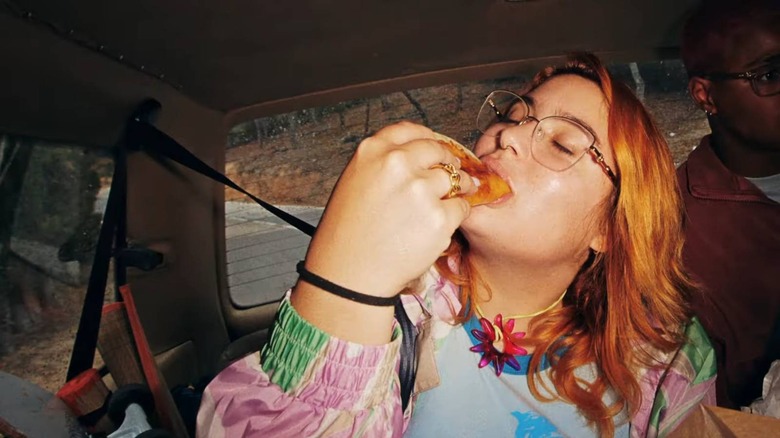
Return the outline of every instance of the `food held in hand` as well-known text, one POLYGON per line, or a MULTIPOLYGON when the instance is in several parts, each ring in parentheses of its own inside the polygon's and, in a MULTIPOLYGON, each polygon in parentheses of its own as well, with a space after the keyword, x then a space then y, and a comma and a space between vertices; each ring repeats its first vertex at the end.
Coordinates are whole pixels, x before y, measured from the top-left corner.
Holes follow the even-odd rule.
POLYGON ((436 133, 433 138, 447 147, 461 162, 461 169, 480 182, 477 191, 471 194, 465 195, 464 198, 473 206, 491 203, 510 193, 511 189, 506 181, 493 172, 483 163, 469 150, 458 142, 446 136, 436 133))

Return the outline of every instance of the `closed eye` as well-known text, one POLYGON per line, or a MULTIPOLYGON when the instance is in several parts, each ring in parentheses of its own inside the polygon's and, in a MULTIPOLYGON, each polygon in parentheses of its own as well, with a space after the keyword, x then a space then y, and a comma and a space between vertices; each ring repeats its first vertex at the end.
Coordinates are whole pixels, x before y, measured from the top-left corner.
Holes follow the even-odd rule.
POLYGON ((498 113, 498 121, 502 123, 515 123, 517 122, 513 120, 507 115, 503 115, 505 114, 498 113))
POLYGON ((508 121, 509 120, 516 122, 520 122, 526 117, 528 113, 526 109, 525 104, 521 102, 517 102, 510 107, 507 111, 505 117, 508 121))
POLYGON ((568 148, 556 141, 552 141, 552 146, 559 152, 568 155, 573 155, 573 152, 568 148))

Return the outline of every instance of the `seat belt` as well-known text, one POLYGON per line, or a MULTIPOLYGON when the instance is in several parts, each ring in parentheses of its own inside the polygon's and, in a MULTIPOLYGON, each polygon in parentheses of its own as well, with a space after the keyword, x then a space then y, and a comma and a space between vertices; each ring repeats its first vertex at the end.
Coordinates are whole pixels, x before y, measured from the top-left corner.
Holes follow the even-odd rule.
POLYGON ((394 306, 395 310, 394 314, 402 330, 402 337, 400 353, 399 376, 401 388, 402 409, 405 411, 409 403, 414 387, 417 369, 416 344, 417 333, 414 325, 404 309, 400 295, 399 295, 394 306))
MULTIPOLYGON (((173 139, 153 126, 142 120, 131 120, 128 130, 128 149, 144 151, 153 157, 158 156, 164 157, 222 184, 232 188, 246 195, 268 211, 307 235, 312 236, 316 228, 310 224, 268 203, 248 192, 223 174, 212 168, 173 139)), ((401 359, 399 373, 401 388, 402 407, 404 411, 408 405, 414 385, 417 361, 415 353, 416 345, 416 329, 406 313, 399 295, 394 307, 394 314, 402 330, 401 359)))
POLYGON ((307 235, 312 237, 316 228, 303 220, 280 209, 266 202, 250 193, 221 173, 215 170, 166 134, 145 122, 140 120, 131 120, 128 129, 128 150, 138 150, 146 152, 154 159, 158 155, 176 162, 196 172, 244 194, 273 214, 307 235))
POLYGON ((121 205, 122 195, 126 190, 126 179, 116 176, 122 172, 119 167, 115 166, 110 190, 100 230, 82 310, 66 377, 67 382, 93 366, 103 306, 108 273, 116 231, 119 216, 123 210, 121 205))
MULTIPOLYGON (((119 212, 125 210, 119 201, 126 199, 126 173, 122 173, 116 179, 118 166, 115 166, 115 173, 99 239, 87 294, 75 343, 68 375, 69 379, 92 366, 95 352, 109 260, 111 256, 111 243, 117 228, 119 212)), ((313 236, 316 227, 258 198, 201 160, 169 136, 150 124, 147 115, 159 110, 160 106, 158 102, 151 100, 143 103, 140 107, 144 109, 145 116, 134 116, 128 122, 122 146, 128 151, 142 151, 159 162, 160 158, 168 159, 244 194, 271 213, 308 236, 313 236)), ((416 329, 404 310, 399 296, 395 305, 394 314, 403 332, 399 376, 401 383, 401 394, 403 410, 408 406, 414 384, 416 372, 416 329)), ((123 159, 122 172, 126 172, 123 159)))
MULTIPOLYGON (((66 377, 66 383, 93 366, 98 339, 108 273, 111 258, 115 256, 114 247, 118 251, 126 248, 126 210, 127 188, 127 169, 126 158, 129 129, 127 125, 114 149, 114 167, 111 186, 100 229, 87 289, 66 377)), ((119 286, 126 282, 126 263, 116 256, 115 265, 115 299, 120 302, 119 286)), ((148 115, 152 112, 148 101, 137 108, 128 120, 133 121, 148 120, 148 115)))

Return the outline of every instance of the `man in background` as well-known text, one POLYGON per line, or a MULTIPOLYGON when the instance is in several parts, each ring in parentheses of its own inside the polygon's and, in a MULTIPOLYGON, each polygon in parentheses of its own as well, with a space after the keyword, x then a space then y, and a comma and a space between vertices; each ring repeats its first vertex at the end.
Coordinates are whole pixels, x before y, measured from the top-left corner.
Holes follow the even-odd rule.
POLYGON ((777 332, 780 328, 780 171, 780 0, 707 0, 694 10, 685 26, 682 45, 682 57, 690 78, 689 91, 696 103, 707 115, 712 133, 704 138, 677 171, 687 211, 685 257, 686 266, 703 288, 693 299, 693 308, 707 330, 716 349, 718 364, 718 405, 733 408, 748 405, 761 395, 762 381, 772 361, 780 357, 780 344, 777 332))

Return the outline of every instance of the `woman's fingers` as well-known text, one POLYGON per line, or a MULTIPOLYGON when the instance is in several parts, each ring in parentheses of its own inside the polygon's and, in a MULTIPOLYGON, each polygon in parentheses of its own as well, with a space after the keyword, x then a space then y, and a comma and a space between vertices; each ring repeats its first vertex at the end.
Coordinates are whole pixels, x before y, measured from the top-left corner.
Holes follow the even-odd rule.
POLYGON ((432 138, 434 132, 427 127, 406 121, 404 121, 385 127, 376 132, 373 136, 369 138, 378 141, 385 141, 393 144, 400 145, 422 138, 432 138))
POLYGON ((475 185, 467 174, 460 169, 460 161, 444 146, 433 138, 431 129, 409 123, 401 123, 383 129, 374 136, 363 141, 337 183, 307 254, 307 266, 336 284, 376 296, 389 296, 398 292, 407 283, 425 272, 446 247, 452 234, 469 213, 469 204, 459 195, 472 192, 475 185))
POLYGON ((460 166, 460 162, 454 155, 437 141, 429 138, 418 138, 399 145, 390 145, 386 153, 386 160, 389 165, 398 165, 404 169, 415 172, 418 171, 424 171, 441 164, 450 164, 459 170, 460 166))
POLYGON ((401 122, 381 129, 373 136, 364 140, 364 149, 369 149, 369 151, 379 153, 383 150, 393 155, 392 151, 405 152, 410 154, 400 153, 396 155, 414 159, 412 163, 406 163, 407 165, 412 164, 419 168, 427 169, 438 163, 450 163, 459 168, 459 160, 444 146, 438 141, 433 138, 435 133, 427 127, 409 122, 401 122))
POLYGON ((446 226, 454 233, 455 231, 468 216, 471 208, 470 204, 462 197, 456 197, 449 199, 443 200, 443 208, 446 212, 445 214, 448 219, 446 226))
POLYGON ((476 185, 471 177, 465 171, 458 169, 459 164, 453 164, 437 163, 431 167, 428 173, 428 177, 435 193, 440 199, 447 199, 461 196, 465 194, 469 194, 476 190, 476 185))
POLYGON ((423 178, 430 181, 435 195, 441 199, 447 199, 474 192, 477 186, 468 174, 460 169, 461 164, 459 159, 445 146, 438 141, 432 138, 433 131, 423 126, 407 122, 402 122, 382 129, 375 135, 376 139, 391 140, 394 144, 388 152, 387 162, 390 167, 398 166, 398 168, 408 170, 414 169, 423 170, 423 178))

